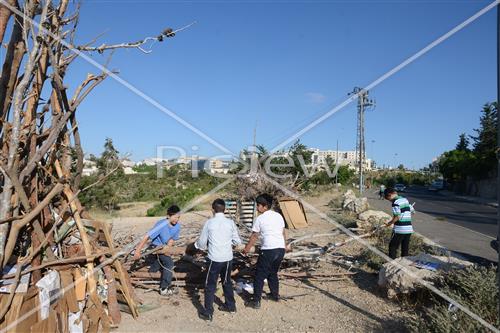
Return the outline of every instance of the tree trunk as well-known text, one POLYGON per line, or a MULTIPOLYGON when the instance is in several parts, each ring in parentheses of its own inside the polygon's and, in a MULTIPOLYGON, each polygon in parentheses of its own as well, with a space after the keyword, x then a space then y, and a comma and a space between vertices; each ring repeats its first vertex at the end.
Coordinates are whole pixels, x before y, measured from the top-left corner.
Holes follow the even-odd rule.
MULTIPOLYGON (((10 9, 5 6, 0 4, 0 43, 4 42, 3 41, 4 36, 6 28, 12 13, 10 9)), ((10 6, 18 8, 17 1, 15 0, 5 0, 10 6)))

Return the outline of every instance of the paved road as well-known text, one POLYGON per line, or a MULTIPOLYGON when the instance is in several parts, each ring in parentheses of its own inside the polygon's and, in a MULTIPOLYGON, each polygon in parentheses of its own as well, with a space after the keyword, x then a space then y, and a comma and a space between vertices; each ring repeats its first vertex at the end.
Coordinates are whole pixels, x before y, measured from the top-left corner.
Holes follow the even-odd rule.
MULTIPOLYGON (((408 198, 411 203, 415 202, 415 208, 417 212, 414 216, 414 226, 416 231, 437 244, 465 257, 478 262, 497 261, 498 255, 492 247, 492 241, 496 239, 497 228, 496 213, 496 208, 429 191, 425 187, 409 187, 407 192, 401 194, 408 198)), ((390 212, 390 203, 385 200, 377 200, 375 194, 367 193, 373 207, 390 212)))
POLYGON ((497 234, 497 212, 496 208, 490 206, 474 203, 443 195, 438 192, 432 192, 423 187, 410 187, 403 195, 407 197, 411 203, 416 202, 415 206, 416 210, 433 216, 480 233, 495 239, 497 234))

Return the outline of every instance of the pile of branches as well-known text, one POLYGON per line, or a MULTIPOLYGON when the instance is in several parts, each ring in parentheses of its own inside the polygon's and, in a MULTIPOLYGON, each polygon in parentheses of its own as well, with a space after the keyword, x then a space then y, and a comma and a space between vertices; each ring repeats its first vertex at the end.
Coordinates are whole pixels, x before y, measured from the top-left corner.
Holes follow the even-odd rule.
POLYGON ((285 194, 284 191, 279 187, 275 185, 266 178, 268 177, 260 172, 251 172, 244 174, 237 174, 235 182, 237 190, 237 195, 240 199, 245 200, 253 200, 259 195, 263 193, 267 193, 274 197, 272 198, 278 199, 286 195, 285 194))
MULTIPOLYGON (((350 271, 352 266, 346 263, 346 257, 338 254, 335 250, 341 243, 329 244, 325 246, 320 246, 310 241, 311 238, 322 237, 334 237, 341 234, 337 230, 331 233, 306 235, 295 239, 290 242, 293 247, 293 251, 285 254, 279 275, 281 280, 319 280, 323 281, 342 280, 356 273, 350 271), (338 269, 321 270, 321 267, 324 262, 334 264, 338 269)), ((175 264, 173 278, 173 286, 192 288, 204 288, 208 266, 206 262, 206 253, 195 250, 193 243, 199 234, 199 230, 192 229, 182 233, 180 238, 176 243, 176 247, 170 247, 168 251, 175 264)), ((156 254, 165 249, 161 246, 145 250, 140 261, 133 261, 129 255, 124 261, 125 268, 129 271, 132 285, 149 290, 158 290, 158 284, 161 277, 161 271, 150 271, 151 266, 155 266, 156 254)), ((244 256, 236 251, 233 260, 233 269, 231 276, 236 285, 242 281, 248 282, 253 281, 258 257, 257 251, 244 256)), ((136 236, 131 232, 115 239, 118 244, 136 243, 136 236)), ((244 243, 248 242, 252 231, 244 225, 238 225, 240 237, 244 243)))
POLYGON ((74 324, 86 332, 96 332, 100 327, 105 331, 120 322, 117 301, 125 302, 133 316, 137 316, 136 304, 138 300, 134 295, 127 272, 116 259, 119 254, 111 239, 109 227, 92 219, 80 204, 78 197, 83 166, 83 155, 76 113, 83 100, 107 77, 114 74, 105 69, 99 74, 89 74, 71 92, 64 80, 72 63, 84 52, 101 52, 110 49, 135 47, 142 50, 141 45, 151 40, 160 41, 175 34, 169 28, 156 37, 149 37, 138 42, 94 47, 90 44, 79 46, 74 44, 79 18, 79 5, 65 0, 54 1, 46 0, 7 0, 0 3, 0 42, 7 46, 0 81, 0 249, 0 328, 15 329, 19 331, 71 331, 74 324), (11 31, 10 41, 4 42, 5 31, 11 31))

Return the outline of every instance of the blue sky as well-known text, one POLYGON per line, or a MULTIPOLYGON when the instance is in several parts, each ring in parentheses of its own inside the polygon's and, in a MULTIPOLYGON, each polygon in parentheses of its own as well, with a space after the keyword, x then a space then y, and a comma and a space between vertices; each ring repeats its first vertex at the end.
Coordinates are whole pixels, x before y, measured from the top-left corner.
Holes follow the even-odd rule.
MULTIPOLYGON (((344 100, 353 87, 368 84, 488 4, 488 1, 235 1, 87 1, 83 3, 78 41, 83 43, 104 32, 98 43, 114 43, 134 40, 156 34, 166 27, 178 28, 196 20, 195 25, 163 43, 155 45, 150 55, 136 50, 120 50, 114 53, 110 67, 120 71, 120 76, 235 153, 252 143, 253 129, 257 123, 257 142, 272 148, 344 100)), ((367 154, 379 164, 394 165, 402 163, 410 167, 423 167, 442 152, 453 148, 461 132, 470 134, 478 126, 479 112, 483 104, 496 98, 496 14, 493 10, 372 90, 369 95, 377 100, 377 108, 366 115, 367 154)), ((157 145, 179 145, 190 154, 192 145, 200 146, 196 154, 213 156, 224 153, 109 77, 81 106, 78 114, 85 152, 97 154, 101 152, 105 137, 111 137, 121 153, 131 153, 134 160, 155 156, 157 145)), ((356 110, 354 102, 300 138, 308 146, 334 150, 338 139, 342 150, 354 149, 356 140, 356 110)), ((99 71, 82 59, 74 63, 69 79, 70 91, 89 72, 99 71)), ((107 53, 91 57, 104 64, 107 53)))

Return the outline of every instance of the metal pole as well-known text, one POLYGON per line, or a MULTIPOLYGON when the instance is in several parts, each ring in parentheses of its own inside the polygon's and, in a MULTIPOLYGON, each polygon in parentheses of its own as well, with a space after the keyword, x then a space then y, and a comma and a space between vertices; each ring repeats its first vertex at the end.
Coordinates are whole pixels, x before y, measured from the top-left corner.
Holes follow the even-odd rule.
POLYGON ((339 147, 338 140, 337 138, 336 151, 336 163, 335 167, 337 171, 336 170, 335 177, 335 182, 337 186, 338 184, 338 171, 339 155, 338 157, 339 153, 339 147))
POLYGON ((365 96, 364 91, 362 90, 359 95, 359 113, 360 113, 359 117, 360 125, 359 123, 360 128, 359 157, 359 188, 360 194, 363 194, 363 169, 364 135, 364 116, 365 96))

